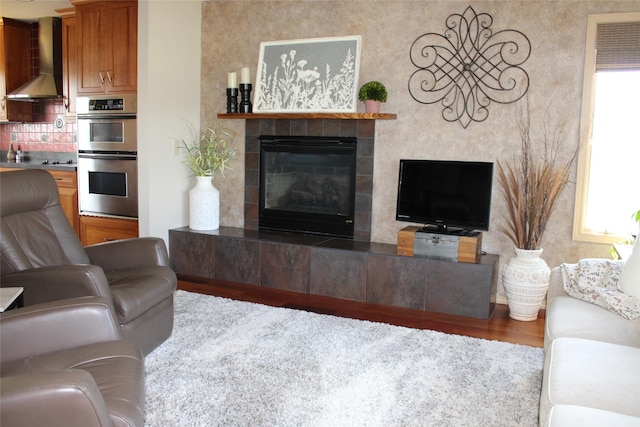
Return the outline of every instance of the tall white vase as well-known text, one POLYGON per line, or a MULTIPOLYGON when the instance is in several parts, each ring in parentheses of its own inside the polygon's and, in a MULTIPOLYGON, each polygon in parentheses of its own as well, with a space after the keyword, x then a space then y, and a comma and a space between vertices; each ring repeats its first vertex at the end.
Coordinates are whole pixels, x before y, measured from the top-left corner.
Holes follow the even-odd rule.
POLYGON ((211 176, 196 176, 196 185, 189 190, 189 228, 193 230, 217 230, 219 227, 220 205, 220 198, 218 189, 214 187, 211 176))
POLYGON ((515 248, 515 256, 509 260, 503 271, 502 283, 506 293, 509 307, 509 316, 515 320, 526 321, 533 321, 537 318, 540 307, 545 298, 549 284, 550 269, 544 260, 539 257, 544 249, 528 250, 515 248))

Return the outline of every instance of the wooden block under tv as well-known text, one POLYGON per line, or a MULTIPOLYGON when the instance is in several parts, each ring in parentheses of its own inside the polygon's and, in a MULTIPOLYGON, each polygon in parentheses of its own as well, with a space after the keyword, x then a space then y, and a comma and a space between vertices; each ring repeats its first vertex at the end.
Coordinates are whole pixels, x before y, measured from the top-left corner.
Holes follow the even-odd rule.
POLYGON ((397 255, 408 256, 414 256, 414 250, 415 232, 421 229, 421 227, 415 226, 408 226, 398 231, 397 250, 397 255))
POLYGON ((482 243, 482 239, 483 233, 479 232, 474 236, 461 236, 459 240, 458 253, 458 262, 473 263, 478 263, 480 260, 480 256, 482 243))

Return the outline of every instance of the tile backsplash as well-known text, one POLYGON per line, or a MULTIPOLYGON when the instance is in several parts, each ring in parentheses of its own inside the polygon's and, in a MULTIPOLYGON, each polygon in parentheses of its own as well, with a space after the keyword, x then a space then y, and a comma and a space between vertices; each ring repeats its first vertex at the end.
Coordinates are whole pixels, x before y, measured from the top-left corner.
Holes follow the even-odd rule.
POLYGON ((77 128, 76 123, 69 123, 65 115, 65 107, 62 99, 33 102, 33 122, 27 123, 6 123, 0 124, 0 150, 8 150, 9 142, 13 142, 14 148, 29 152, 39 151, 62 152, 77 152, 76 136, 77 128))

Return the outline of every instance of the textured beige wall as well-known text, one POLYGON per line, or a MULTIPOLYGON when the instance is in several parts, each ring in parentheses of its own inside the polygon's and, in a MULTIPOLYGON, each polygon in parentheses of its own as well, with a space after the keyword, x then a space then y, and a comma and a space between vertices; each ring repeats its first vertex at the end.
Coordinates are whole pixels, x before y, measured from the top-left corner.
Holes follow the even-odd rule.
MULTIPOLYGON (((419 158, 493 161, 509 158, 519 148, 520 140, 514 120, 514 105, 490 104, 488 120, 470 124, 466 130, 457 122, 450 123, 441 118, 442 106, 418 104, 407 90, 408 79, 415 69, 409 58, 409 50, 416 37, 429 32, 443 33, 446 19, 453 13, 461 13, 470 5, 479 13, 489 13, 493 18, 493 32, 511 28, 523 32, 532 42, 532 54, 524 66, 530 77, 530 102, 534 126, 541 124, 545 109, 550 108, 554 117, 564 117, 568 124, 568 146, 575 146, 579 139, 582 81, 587 19, 589 14, 640 10, 640 3, 636 1, 426 1, 212 1, 203 3, 202 42, 202 123, 230 128, 237 132, 239 149, 244 147, 244 120, 216 120, 216 114, 226 110, 225 88, 228 72, 249 66, 255 79, 260 41, 351 35, 361 35, 363 39, 360 70, 360 83, 372 80, 381 80, 388 88, 389 98, 382 111, 398 114, 396 121, 381 121, 376 124, 376 142, 372 237, 376 242, 395 243, 397 231, 408 224, 395 221, 395 204, 399 158, 419 158)), ((544 240, 544 256, 550 267, 588 257, 608 256, 609 246, 572 242, 571 237, 575 188, 571 184, 564 193, 548 227, 544 240)), ((240 159, 218 184, 221 190, 222 206, 221 221, 223 225, 243 227, 243 167, 240 159)), ((504 207, 495 184, 490 231, 484 234, 483 250, 500 254, 502 264, 511 256, 512 244, 498 231, 504 207)))

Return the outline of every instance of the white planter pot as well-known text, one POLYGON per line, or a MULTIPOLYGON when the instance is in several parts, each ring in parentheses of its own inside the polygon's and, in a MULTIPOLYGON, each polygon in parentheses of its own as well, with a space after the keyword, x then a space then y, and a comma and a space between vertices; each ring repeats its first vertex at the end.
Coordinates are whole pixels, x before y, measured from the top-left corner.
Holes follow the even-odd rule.
POLYGON ((514 249, 515 257, 511 258, 503 270, 502 284, 505 290, 509 307, 509 316, 515 320, 526 321, 532 321, 537 318, 539 310, 548 290, 550 269, 544 260, 540 258, 543 249, 532 250, 514 249))
POLYGON ((217 230, 219 227, 220 205, 220 200, 219 191, 213 185, 211 176, 196 176, 196 185, 189 190, 189 228, 195 230, 217 230))

